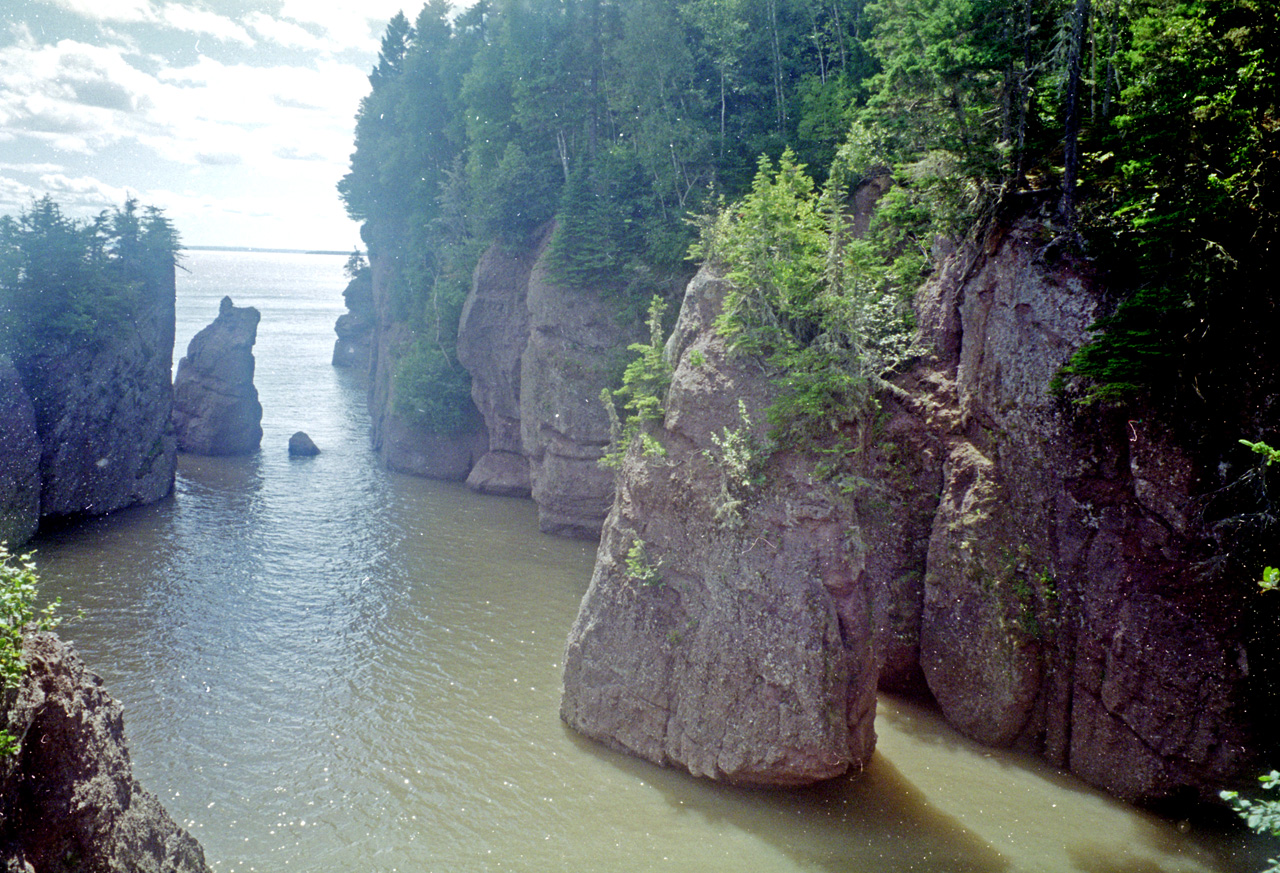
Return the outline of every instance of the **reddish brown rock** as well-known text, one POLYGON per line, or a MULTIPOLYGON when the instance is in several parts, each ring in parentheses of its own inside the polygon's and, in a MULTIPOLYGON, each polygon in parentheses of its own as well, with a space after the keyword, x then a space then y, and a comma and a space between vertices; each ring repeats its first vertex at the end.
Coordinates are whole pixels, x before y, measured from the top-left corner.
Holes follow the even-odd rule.
POLYGON ((561 716, 583 734, 657 763, 682 767, 697 775, 747 785, 794 785, 831 777, 866 762, 872 751, 876 669, 872 648, 870 596, 860 571, 861 553, 847 541, 857 516, 813 481, 810 460, 788 452, 759 453, 759 469, 748 471, 749 482, 729 476, 713 435, 723 439, 727 430, 759 446, 767 429, 763 414, 774 389, 758 370, 728 364, 722 338, 709 329, 724 285, 704 271, 691 284, 668 352, 676 363, 664 426, 654 433, 666 454, 646 454, 637 442, 628 450, 600 547, 596 570, 568 641, 561 716))

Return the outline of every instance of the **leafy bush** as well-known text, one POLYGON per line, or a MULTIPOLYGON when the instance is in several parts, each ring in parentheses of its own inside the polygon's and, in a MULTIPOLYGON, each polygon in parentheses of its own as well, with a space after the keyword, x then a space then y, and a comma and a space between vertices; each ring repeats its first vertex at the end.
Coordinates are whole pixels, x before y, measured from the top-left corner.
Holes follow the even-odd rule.
MULTIPOLYGON (((1219 794, 1240 816, 1255 833, 1276 837, 1280 837, 1280 799, 1251 800, 1240 796, 1237 791, 1224 791, 1219 794)), ((1272 791, 1280 786, 1280 772, 1273 770, 1259 777, 1259 781, 1263 790, 1272 791)), ((1270 858, 1269 865, 1262 873, 1280 873, 1280 860, 1270 858)))
POLYGON ((767 361, 784 393, 769 413, 779 437, 797 439, 812 437, 868 410, 886 375, 919 352, 912 340, 914 323, 909 301, 928 261, 922 257, 905 263, 901 221, 880 222, 866 239, 853 239, 833 186, 821 194, 788 150, 775 167, 763 157, 750 195, 701 222, 702 237, 691 253, 723 265, 730 288, 716 326, 737 351, 761 356, 767 361))
POLYGON ((470 374, 458 362, 448 355, 437 345, 419 338, 399 360, 394 377, 394 395, 393 408, 396 414, 409 423, 439 434, 457 433, 465 425, 471 404, 470 390, 471 382, 470 374))
POLYGON ((646 343, 632 343, 628 349, 637 355, 626 367, 621 387, 612 391, 604 388, 600 395, 608 413, 613 431, 610 450, 600 459, 601 466, 618 468, 626 450, 633 440, 640 439, 646 455, 660 455, 664 453, 662 446, 645 429, 648 424, 661 421, 664 415, 663 402, 671 377, 671 367, 664 354, 663 318, 667 305, 661 297, 656 296, 651 299, 647 321, 650 340, 646 343), (616 400, 622 400, 625 417, 619 417, 616 400))
POLYGON ((704 453, 720 472, 720 491, 714 500, 714 519, 723 529, 738 530, 744 522, 742 511, 743 504, 752 498, 766 482, 762 469, 769 456, 771 449, 767 444, 755 438, 745 403, 740 397, 738 402, 739 426, 735 428, 725 427, 721 434, 712 433, 710 437, 716 450, 707 449, 704 453))
MULTIPOLYGON (((0 688, 11 689, 20 684, 28 669, 22 652, 24 636, 30 630, 44 631, 53 629, 61 622, 54 614, 60 602, 56 600, 40 611, 35 608, 38 580, 31 554, 12 556, 5 544, 0 543, 0 688)), ((18 749, 18 740, 6 730, 0 730, 0 757, 15 754, 18 749)))

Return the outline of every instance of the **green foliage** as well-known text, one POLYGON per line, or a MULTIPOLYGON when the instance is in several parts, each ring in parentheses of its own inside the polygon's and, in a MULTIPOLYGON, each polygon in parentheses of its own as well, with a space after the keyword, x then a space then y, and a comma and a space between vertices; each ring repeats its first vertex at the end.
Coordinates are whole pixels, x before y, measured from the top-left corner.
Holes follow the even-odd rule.
MULTIPOLYGON (((62 620, 54 614, 61 602, 56 600, 40 610, 36 610, 38 579, 31 554, 13 556, 4 544, 0 542, 0 689, 10 689, 16 687, 27 673, 27 664, 22 653, 24 636, 29 631, 45 631, 54 629, 62 620)), ((18 752, 18 740, 7 731, 0 730, 0 756, 8 756, 18 752)))
POLYGON ((686 224, 672 224, 664 218, 663 205, 653 192, 632 150, 617 146, 584 163, 580 163, 564 189, 548 254, 548 263, 558 281, 615 298, 621 307, 635 305, 638 310, 656 293, 661 293, 664 277, 680 272, 691 234, 686 224))
POLYGON ((1250 451, 1240 459, 1245 472, 1209 494, 1199 504, 1200 515, 1214 551, 1200 568, 1209 577, 1232 579, 1258 579, 1258 568, 1263 568, 1258 586, 1266 592, 1280 583, 1280 574, 1275 572, 1274 565, 1280 561, 1280 464, 1280 451, 1263 441, 1242 440, 1237 443, 1250 451))
POLYGON ((1262 590, 1267 591, 1276 590, 1280 585, 1280 568, 1269 566, 1263 569, 1262 577, 1259 582, 1259 586, 1262 590))
MULTIPOLYGON (((1259 834, 1280 837, 1280 800, 1274 799, 1253 800, 1243 797, 1237 791, 1221 791, 1220 796, 1247 824, 1250 829, 1259 834)), ((1280 787, 1280 772, 1273 770, 1257 778, 1263 791, 1273 791, 1280 787)), ((1280 860, 1270 859, 1268 867, 1261 873, 1280 873, 1280 860)))
POLYGON ((1051 390, 1060 394, 1066 393, 1068 377, 1082 377, 1087 387, 1074 401, 1083 405, 1098 402, 1119 403, 1140 394, 1157 379, 1166 377, 1170 370, 1184 371, 1186 363, 1178 353, 1194 316, 1190 303, 1185 295, 1166 287, 1141 289, 1120 304, 1114 313, 1099 319, 1093 326, 1095 338, 1075 352, 1051 384, 1051 390))
POLYGON ((1095 135, 1100 158, 1094 173, 1097 196, 1085 204, 1084 230, 1091 248, 1102 258, 1126 301, 1098 325, 1103 334, 1071 360, 1071 371, 1096 383, 1089 396, 1107 400, 1148 396, 1163 404, 1176 404, 1187 426, 1209 428, 1221 423, 1223 410, 1244 406, 1239 389, 1269 391, 1258 379, 1241 387, 1240 377, 1271 343, 1269 322, 1280 300, 1271 273, 1280 209, 1266 192, 1280 167, 1280 80, 1272 47, 1280 40, 1280 14, 1274 5, 1237 0, 1149 0, 1133 5, 1125 22, 1128 46, 1118 59, 1120 114, 1095 135))
POLYGON ((1261 455, 1263 459, 1263 463, 1268 466, 1273 463, 1280 462, 1280 449, 1276 449, 1264 442, 1260 441, 1253 442, 1241 439, 1239 443, 1247 447, 1256 454, 1261 455))
POLYGON ((632 343, 628 349, 637 356, 626 366, 621 387, 612 391, 603 389, 601 397, 611 420, 613 435, 610 449, 600 461, 602 466, 618 468, 628 447, 635 439, 640 441, 643 454, 647 456, 664 456, 666 450, 648 431, 650 424, 662 422, 665 395, 671 379, 671 367, 665 356, 663 318, 667 305, 662 298, 655 296, 650 303, 647 322, 650 340, 646 343, 632 343), (625 418, 618 415, 617 400, 622 400, 625 418))
POLYGON ((470 390, 471 382, 470 376, 462 366, 435 343, 418 338, 399 359, 393 381, 393 409, 396 414, 409 423, 435 433, 444 434, 457 433, 467 422, 467 415, 471 408, 470 390))
POLYGON ((873 404, 873 393, 888 373, 918 353, 911 339, 913 325, 908 300, 921 276, 920 262, 906 268, 897 224, 885 222, 867 239, 853 239, 833 193, 819 194, 802 166, 786 151, 775 168, 763 158, 750 195, 702 222, 702 237, 692 253, 724 265, 730 288, 716 326, 738 351, 764 357, 784 391, 769 413, 781 439, 803 439, 828 432, 842 421, 856 418, 873 404))
POLYGON ((646 554, 646 544, 637 537, 633 541, 627 553, 625 560, 628 578, 639 584, 646 586, 655 586, 663 584, 660 565, 652 563, 646 554))
POLYGON ((68 219, 53 200, 46 195, 16 217, 0 217, 0 349, 26 356, 64 342, 86 342, 122 321, 135 317, 145 294, 163 285, 174 264, 179 245, 177 233, 159 210, 149 207, 139 211, 137 202, 131 199, 121 208, 103 212, 91 222, 68 219))
POLYGON ((740 529, 744 521, 742 506, 755 495, 764 484, 763 467, 770 455, 770 447, 755 437, 744 400, 738 399, 739 425, 733 428, 725 427, 721 434, 710 434, 715 450, 708 449, 704 453, 720 473, 720 490, 714 501, 714 519, 720 527, 730 530, 740 529))

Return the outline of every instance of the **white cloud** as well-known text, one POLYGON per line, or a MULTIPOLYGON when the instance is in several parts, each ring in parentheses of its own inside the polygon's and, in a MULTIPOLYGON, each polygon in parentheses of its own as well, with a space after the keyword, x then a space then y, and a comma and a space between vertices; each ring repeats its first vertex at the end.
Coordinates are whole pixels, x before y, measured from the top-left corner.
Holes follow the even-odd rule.
POLYGON ((244 17, 244 24, 257 34, 260 39, 278 44, 286 47, 319 52, 329 52, 339 47, 331 39, 323 39, 296 22, 271 16, 261 12, 253 12, 244 17))
POLYGON ((74 13, 96 21, 129 22, 147 22, 156 20, 154 5, 150 0, 54 0, 55 5, 74 13))
POLYGON ((96 207, 100 209, 120 205, 131 193, 131 189, 114 186, 89 176, 72 177, 59 173, 42 175, 39 179, 42 193, 49 193, 57 201, 67 207, 96 207))
POLYGON ((83 152, 110 144, 126 136, 133 116, 143 117, 154 103, 151 93, 157 83, 150 77, 128 65, 119 50, 65 39, 54 45, 38 45, 26 38, 0 50, 0 123, 12 133, 24 133, 67 151, 83 152))
POLYGON ((402 0, 367 0, 361 3, 348 0, 284 0, 280 16, 297 22, 317 25, 325 30, 331 40, 343 47, 369 53, 376 53, 388 21, 398 12, 404 10, 412 18, 423 4, 416 1, 407 3, 402 0))
POLYGON ((92 21, 117 24, 153 24, 200 36, 206 36, 247 46, 254 46, 254 39, 245 28, 230 18, 201 8, 180 3, 159 4, 151 0, 53 0, 55 5, 92 21))
POLYGON ((55 3, 98 25, 92 41, 36 39, 21 21, 10 30, 10 43, 0 48, 0 211, 12 212, 48 191, 71 213, 83 215, 123 200, 126 190, 166 210, 189 242, 200 244, 261 244, 300 247, 348 248, 357 240, 355 226, 346 217, 334 187, 347 168, 357 107, 368 90, 367 73, 386 23, 403 4, 389 0, 261 0, 260 11, 229 18, 209 11, 213 4, 132 0, 28 0, 33 3, 55 3), (174 55, 157 48, 156 27, 209 38, 195 63, 177 68, 174 55), (352 49, 366 52, 364 59, 348 64, 352 49))
POLYGON ((208 36, 246 46, 254 46, 255 40, 241 25, 230 19, 212 12, 181 5, 167 5, 162 9, 159 18, 162 23, 176 30, 202 36, 208 36))
POLYGON ((62 172, 65 168, 62 165, 54 163, 0 163, 0 172, 6 171, 11 172, 37 174, 62 172))

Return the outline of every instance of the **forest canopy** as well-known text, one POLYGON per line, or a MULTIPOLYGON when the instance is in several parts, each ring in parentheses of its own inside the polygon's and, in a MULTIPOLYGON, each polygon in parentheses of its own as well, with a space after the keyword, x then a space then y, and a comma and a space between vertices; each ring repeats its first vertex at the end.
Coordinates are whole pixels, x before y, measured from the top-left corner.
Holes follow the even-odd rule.
POLYGON ((446 0, 430 0, 412 22, 401 13, 390 22, 356 122, 356 148, 339 192, 374 250, 394 251, 402 266, 393 292, 399 315, 429 330, 438 371, 451 372, 456 319, 478 251, 494 240, 518 246, 554 217, 551 262, 562 280, 634 301, 655 288, 654 277, 680 268, 693 235, 689 217, 729 208, 752 189, 762 155, 775 163, 784 152, 816 182, 812 196, 834 211, 863 179, 886 172, 894 179, 880 248, 890 261, 915 252, 916 275, 896 274, 907 285, 929 273, 938 235, 960 242, 1010 212, 1039 212, 1057 248, 1070 247, 1095 261, 1117 303, 1094 342, 1075 357, 1060 384, 1089 401, 1146 396, 1209 406, 1208 393, 1227 391, 1243 359, 1269 344, 1277 293, 1266 275, 1276 234, 1280 117, 1274 45, 1280 44, 1280 9, 1268 0, 521 0, 482 0, 454 17, 446 0))
POLYGON ((17 216, 0 216, 0 353, 27 355, 48 347, 50 343, 89 341, 99 330, 135 314, 140 295, 163 277, 171 274, 180 245, 177 231, 157 207, 142 207, 131 197, 120 207, 102 212, 90 221, 79 220, 66 216, 47 194, 17 216))

